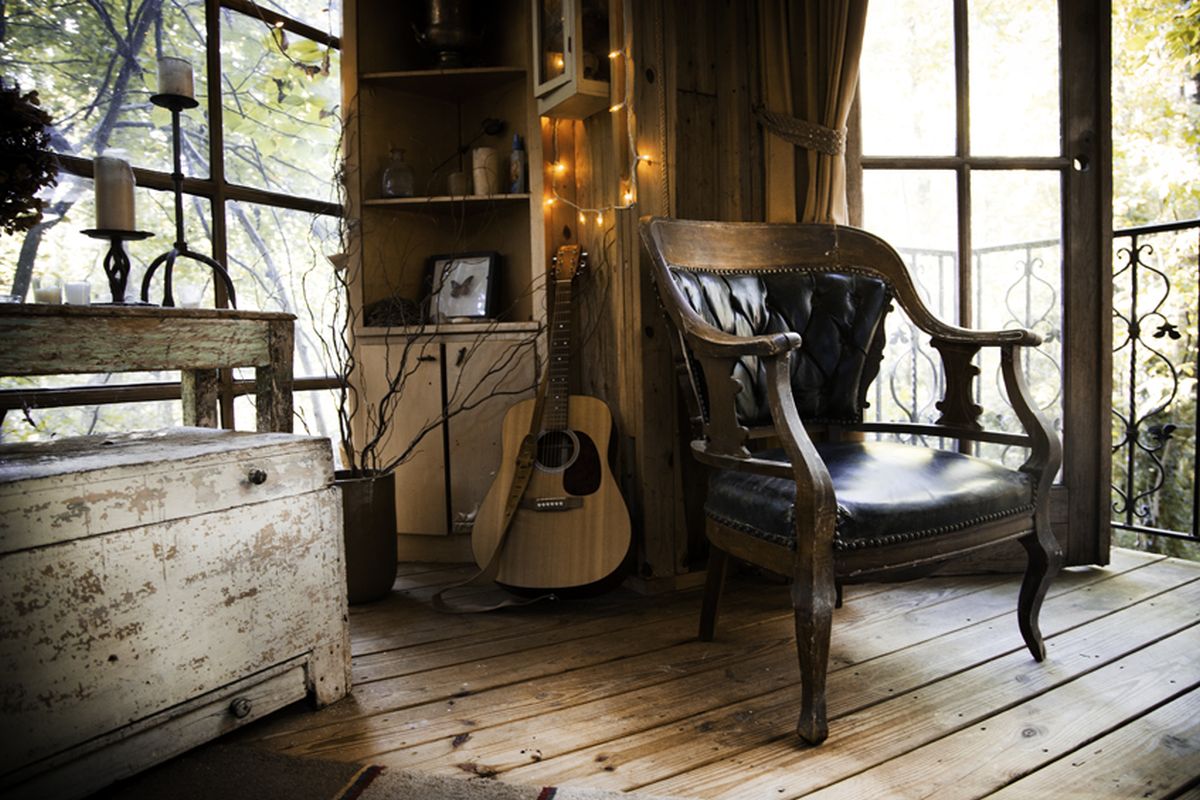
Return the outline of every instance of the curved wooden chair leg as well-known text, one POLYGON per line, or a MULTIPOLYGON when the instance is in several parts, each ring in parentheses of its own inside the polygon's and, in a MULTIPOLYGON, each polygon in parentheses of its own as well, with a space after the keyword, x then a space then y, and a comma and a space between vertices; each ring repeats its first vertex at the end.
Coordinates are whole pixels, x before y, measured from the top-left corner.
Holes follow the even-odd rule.
POLYGON ((831 637, 832 614, 835 593, 832 575, 824 579, 794 580, 792 586, 792 598, 794 610, 796 639, 801 677, 802 704, 797 729, 800 738, 811 745, 818 745, 827 738, 828 728, 825 689, 831 637))
POLYGON ((699 640, 704 641, 712 641, 715 635, 715 628, 718 612, 718 608, 728 566, 728 554, 723 550, 711 545, 706 575, 705 590, 702 605, 699 634, 699 640))
POLYGON ((1027 566, 1020 591, 1018 609, 1018 619, 1020 631, 1027 646, 1036 661, 1041 662, 1045 657, 1045 647, 1039 625, 1039 615, 1043 601, 1050 584, 1059 571, 1063 560, 1061 550, 1047 522, 1039 519, 1035 531, 1018 539, 1027 552, 1027 566))

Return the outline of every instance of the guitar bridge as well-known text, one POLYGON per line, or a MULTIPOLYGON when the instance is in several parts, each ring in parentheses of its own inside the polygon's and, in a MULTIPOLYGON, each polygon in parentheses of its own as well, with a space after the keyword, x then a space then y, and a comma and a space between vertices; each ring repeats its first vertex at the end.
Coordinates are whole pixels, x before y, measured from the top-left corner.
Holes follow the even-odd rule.
POLYGON ((579 497, 561 496, 559 497, 546 497, 526 498, 521 501, 520 508, 539 512, 547 512, 564 511, 582 507, 584 501, 579 497))

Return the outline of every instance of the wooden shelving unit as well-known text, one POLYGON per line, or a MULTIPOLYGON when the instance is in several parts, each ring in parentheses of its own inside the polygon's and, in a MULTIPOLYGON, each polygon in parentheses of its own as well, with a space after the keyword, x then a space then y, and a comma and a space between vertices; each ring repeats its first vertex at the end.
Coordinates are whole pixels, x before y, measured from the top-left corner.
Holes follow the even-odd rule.
MULTIPOLYGON (((405 393, 395 407, 389 448, 404 449, 414 431, 449 402, 455 386, 469 385, 486 374, 485 365, 506 357, 507 348, 522 346, 517 371, 506 378, 505 390, 535 382, 538 346, 528 346, 545 319, 545 245, 542 207, 541 134, 532 87, 529 0, 510 0, 473 6, 472 29, 485 33, 479 46, 463 53, 462 67, 442 68, 413 31, 425 30, 424 4, 376 0, 347 0, 344 6, 344 95, 347 109, 346 150, 347 211, 351 234, 348 251, 359 362, 365 369, 360 394, 365 403, 377 402, 406 348, 416 365, 405 393), (495 320, 405 327, 365 327, 363 310, 377 301, 400 299, 420 304, 428 290, 427 274, 430 256, 483 251, 499 253, 495 320), (447 179, 454 170, 467 173, 470 192, 471 155, 460 147, 493 146, 500 157, 501 194, 451 196, 447 179), (391 148, 401 148, 414 172, 415 197, 383 197, 382 172, 391 148), (514 134, 522 136, 529 166, 527 191, 507 193, 508 161, 514 134), (497 136, 484 134, 483 121, 503 120, 503 129, 497 136)), ((469 530, 468 518, 486 491, 500 458, 499 431, 502 414, 519 396, 495 397, 425 437, 418 453, 396 471, 398 530, 404 540, 469 530)))

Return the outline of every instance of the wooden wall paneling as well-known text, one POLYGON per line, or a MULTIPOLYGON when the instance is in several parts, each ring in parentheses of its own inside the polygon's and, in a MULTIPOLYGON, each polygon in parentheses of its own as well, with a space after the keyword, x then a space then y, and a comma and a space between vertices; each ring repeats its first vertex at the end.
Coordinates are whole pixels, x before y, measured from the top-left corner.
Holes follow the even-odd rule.
MULTIPOLYGON (((638 275, 630 306, 639 317, 637 338, 631 341, 630 357, 634 365, 638 422, 635 460, 640 494, 634 505, 641 510, 633 525, 640 534, 638 574, 650 583, 661 577, 673 587, 675 575, 686 572, 686 555, 677 545, 677 536, 687 530, 683 511, 675 376, 670 347, 670 327, 662 314, 650 276, 649 261, 639 250, 638 275)), ((636 76, 634 106, 637 123, 638 151, 652 159, 637 166, 639 178, 639 214, 673 215, 677 190, 673 171, 678 113, 674 88, 676 56, 672 7, 662 0, 631 3, 636 76)))
POLYGON ((1070 521, 1065 555, 1068 564, 1108 563, 1110 542, 1112 340, 1111 81, 1111 1, 1060 0, 1064 154, 1087 167, 1067 170, 1064 179, 1064 254, 1067 272, 1063 275, 1064 309, 1064 416, 1070 423, 1064 433, 1064 471, 1068 476, 1070 521))
POLYGON ((713 21, 717 46, 715 64, 717 111, 719 220, 754 221, 763 219, 763 180, 761 142, 752 112, 757 96, 757 68, 758 48, 750 46, 757 29, 756 3, 724 3, 713 21))

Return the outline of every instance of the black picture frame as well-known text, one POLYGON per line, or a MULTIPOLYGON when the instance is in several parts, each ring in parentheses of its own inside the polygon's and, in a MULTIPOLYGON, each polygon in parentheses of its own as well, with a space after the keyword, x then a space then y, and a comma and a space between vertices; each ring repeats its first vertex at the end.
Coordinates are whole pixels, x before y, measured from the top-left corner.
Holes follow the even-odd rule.
POLYGON ((428 317, 434 324, 461 320, 473 320, 492 319, 495 314, 500 254, 494 250, 430 255, 427 261, 427 280, 429 288, 429 302, 428 317))

